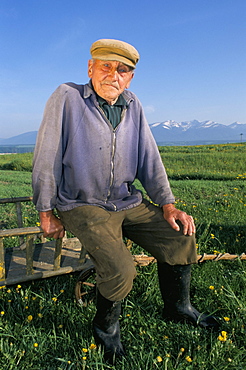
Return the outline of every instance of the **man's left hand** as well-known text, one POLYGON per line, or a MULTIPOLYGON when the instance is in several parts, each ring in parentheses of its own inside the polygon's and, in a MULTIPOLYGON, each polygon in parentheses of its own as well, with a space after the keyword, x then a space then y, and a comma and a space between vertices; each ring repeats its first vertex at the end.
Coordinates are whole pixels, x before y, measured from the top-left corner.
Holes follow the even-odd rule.
POLYGON ((178 220, 182 223, 183 227, 183 234, 185 235, 189 235, 191 236, 196 230, 194 222, 193 217, 189 215, 185 212, 177 209, 173 204, 167 204, 167 205, 162 206, 164 219, 170 224, 173 229, 179 231, 180 229, 179 225, 175 222, 178 220))

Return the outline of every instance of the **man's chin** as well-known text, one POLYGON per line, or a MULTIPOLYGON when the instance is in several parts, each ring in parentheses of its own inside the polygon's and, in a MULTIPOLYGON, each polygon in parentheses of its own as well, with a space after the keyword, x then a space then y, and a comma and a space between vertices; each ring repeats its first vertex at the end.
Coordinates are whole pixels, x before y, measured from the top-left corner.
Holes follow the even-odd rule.
POLYGON ((116 101, 118 98, 120 94, 118 92, 116 93, 114 92, 113 94, 109 92, 105 92, 105 93, 100 95, 102 98, 109 102, 109 101, 112 102, 116 102, 116 101))

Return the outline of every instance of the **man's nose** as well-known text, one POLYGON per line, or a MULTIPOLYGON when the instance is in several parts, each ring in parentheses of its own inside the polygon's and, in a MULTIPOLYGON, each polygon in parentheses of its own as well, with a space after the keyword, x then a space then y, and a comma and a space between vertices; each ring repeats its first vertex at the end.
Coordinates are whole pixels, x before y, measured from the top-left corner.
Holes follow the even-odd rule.
POLYGON ((109 71, 108 70, 108 74, 111 78, 118 79, 118 72, 117 67, 111 67, 109 71))

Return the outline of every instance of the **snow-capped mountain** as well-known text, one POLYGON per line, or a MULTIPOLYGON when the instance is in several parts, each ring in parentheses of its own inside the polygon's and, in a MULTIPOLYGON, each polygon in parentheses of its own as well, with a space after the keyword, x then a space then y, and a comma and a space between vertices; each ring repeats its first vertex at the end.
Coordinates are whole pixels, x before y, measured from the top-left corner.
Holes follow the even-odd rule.
POLYGON ((244 134, 243 138, 246 138, 246 124, 242 124, 238 122, 235 122, 229 125, 222 124, 212 121, 200 121, 196 120, 190 121, 178 122, 171 120, 162 122, 158 122, 150 124, 150 128, 157 143, 185 141, 203 141, 207 140, 216 141, 214 140, 223 141, 233 141, 237 142, 241 140, 244 134))

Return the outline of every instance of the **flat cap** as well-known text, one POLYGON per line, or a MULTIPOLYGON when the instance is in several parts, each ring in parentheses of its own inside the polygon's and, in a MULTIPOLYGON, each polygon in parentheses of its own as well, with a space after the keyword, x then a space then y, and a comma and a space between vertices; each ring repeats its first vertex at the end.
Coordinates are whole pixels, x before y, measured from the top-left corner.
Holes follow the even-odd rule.
POLYGON ((140 57, 138 51, 131 45, 123 41, 111 39, 100 39, 92 44, 90 51, 92 58, 102 60, 118 61, 123 63, 131 67, 135 68, 138 61, 140 57))

